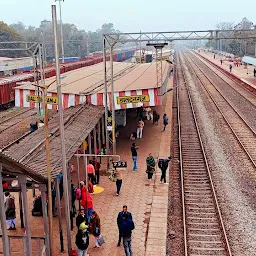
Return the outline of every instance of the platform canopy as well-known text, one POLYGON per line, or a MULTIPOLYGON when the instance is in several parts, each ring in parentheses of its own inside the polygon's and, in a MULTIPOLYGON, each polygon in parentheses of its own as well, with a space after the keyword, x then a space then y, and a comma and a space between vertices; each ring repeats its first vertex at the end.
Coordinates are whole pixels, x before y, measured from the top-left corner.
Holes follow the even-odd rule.
POLYGON ((256 66, 256 58, 254 57, 249 56, 245 56, 242 58, 242 62, 243 62, 256 66))
MULTIPOLYGON (((30 178, 36 182, 41 183, 47 181, 46 164, 45 139, 45 130, 43 126, 17 143, 12 145, 0 153, 0 161, 8 172, 12 174, 23 174, 30 178)), ((104 108, 99 106, 95 106, 85 103, 84 104, 75 106, 64 111, 65 137, 66 155, 66 159, 68 162, 75 153, 84 140, 94 128, 104 113, 104 108)), ((62 168, 61 148, 61 144, 59 132, 59 116, 57 113, 49 122, 50 144, 51 160, 50 162, 52 179, 55 179, 62 168)))
MULTIPOLYGON (((143 106, 158 106, 160 101, 157 96, 156 63, 148 63, 142 64, 134 63, 114 62, 114 96, 116 109, 133 108, 143 106), (127 104, 120 104, 119 98, 124 96, 129 97, 140 96, 142 95, 147 95, 147 101, 138 101, 127 104)), ((105 106, 104 93, 104 81, 103 62, 95 65, 71 71, 64 74, 62 78, 63 107, 65 108, 86 102, 92 103, 94 105, 105 106)), ((18 107, 35 107, 34 103, 28 102, 27 99, 27 95, 35 94, 35 87, 32 85, 23 85, 15 88, 15 105, 18 107)), ((54 82, 49 88, 48 95, 53 97, 57 96, 56 84, 54 82)), ((163 61, 163 82, 166 78, 168 73, 169 64, 165 61, 163 61)), ((108 79, 110 84, 110 65, 107 61, 108 79)), ((54 81, 54 78, 46 79, 46 84, 49 84, 54 81)), ((108 96, 111 100, 111 89, 108 85, 108 96)), ((48 105, 51 109, 57 109, 57 106, 48 105)))

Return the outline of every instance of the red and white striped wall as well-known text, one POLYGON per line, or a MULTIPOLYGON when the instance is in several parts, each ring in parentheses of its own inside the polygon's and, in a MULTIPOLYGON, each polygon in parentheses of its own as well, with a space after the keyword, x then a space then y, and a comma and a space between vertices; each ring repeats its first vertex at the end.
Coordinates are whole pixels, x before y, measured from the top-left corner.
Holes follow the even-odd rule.
MULTIPOLYGON (((159 96, 157 96, 157 88, 152 89, 134 90, 130 91, 114 92, 115 106, 116 110, 121 109, 136 108, 142 106, 146 107, 147 106, 156 106, 161 105, 161 101, 159 96), (137 95, 149 95, 149 102, 139 103, 117 104, 117 97, 124 96, 135 96, 137 95)), ((87 102, 92 104, 101 106, 105 104, 104 93, 99 93, 95 94, 84 96, 86 95, 66 94, 62 94, 63 109, 73 106, 75 106, 82 103, 87 102)), ((15 89, 15 107, 24 107, 37 108, 39 104, 26 101, 26 95, 35 95, 35 90, 15 89)), ((56 105, 48 105, 48 109, 56 109, 59 107, 56 105)), ((48 95, 49 96, 57 97, 57 93, 53 93, 49 92, 48 95)), ((111 93, 108 93, 108 103, 112 101, 111 93)))

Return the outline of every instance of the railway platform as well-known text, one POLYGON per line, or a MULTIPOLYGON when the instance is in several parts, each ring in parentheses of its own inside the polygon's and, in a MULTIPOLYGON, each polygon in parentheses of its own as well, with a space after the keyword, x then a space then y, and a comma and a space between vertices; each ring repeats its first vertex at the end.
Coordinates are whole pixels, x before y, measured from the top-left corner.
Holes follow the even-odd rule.
MULTIPOLYGON (((127 205, 130 212, 132 213, 135 224, 135 230, 133 231, 132 244, 134 255, 139 256, 166 256, 167 221, 168 201, 168 184, 160 184, 160 171, 157 167, 153 182, 149 183, 145 172, 146 168, 146 158, 150 152, 155 158, 162 157, 167 158, 170 154, 171 128, 170 122, 166 131, 162 133, 162 119, 157 126, 150 121, 145 121, 145 126, 143 130, 143 138, 135 141, 129 139, 131 132, 135 131, 137 127, 136 116, 136 109, 127 112, 127 126, 120 130, 119 136, 117 142, 117 152, 121 157, 121 159, 127 161, 128 166, 127 170, 122 171, 122 176, 123 182, 120 195, 116 197, 116 190, 115 183, 111 182, 107 176, 101 176, 100 186, 104 188, 104 192, 99 194, 93 195, 94 206, 100 217, 102 228, 102 234, 106 243, 100 248, 94 248, 94 237, 90 237, 89 255, 102 256, 112 255, 121 256, 125 255, 123 246, 117 248, 118 236, 118 229, 116 223, 117 213, 122 210, 122 205, 127 205), (132 168, 133 165, 130 148, 134 141, 139 146, 138 155, 138 172, 133 173, 132 168)), ((155 108, 161 117, 165 112, 171 121, 171 109, 172 94, 166 94, 163 105, 155 108)), ((72 233, 74 242, 76 233, 72 233)))
POLYGON ((256 89, 256 77, 254 77, 254 72, 253 74, 254 66, 250 65, 247 65, 247 68, 243 65, 236 67, 238 66, 234 66, 233 62, 228 62, 230 61, 225 60, 221 66, 221 64, 220 60, 222 59, 224 60, 224 57, 220 55, 216 54, 215 55, 215 60, 214 58, 214 54, 210 52, 206 53, 206 52, 199 51, 201 52, 199 54, 218 66, 226 71, 230 72, 229 71, 229 65, 232 64, 232 70, 231 74, 236 78, 252 87, 252 88, 256 89))
MULTIPOLYGON (((162 157, 166 158, 170 155, 172 100, 172 93, 167 93, 164 98, 162 106, 155 107, 161 118, 158 125, 153 124, 152 121, 145 121, 145 126, 143 132, 143 138, 135 141, 139 145, 138 156, 138 172, 134 173, 132 170, 132 160, 130 148, 133 141, 129 139, 130 135, 137 128, 136 115, 136 109, 129 111, 126 127, 120 130, 120 134, 117 141, 117 152, 121 157, 121 159, 127 161, 128 165, 127 170, 123 171, 123 182, 120 195, 116 196, 116 185, 108 179, 108 176, 101 176, 100 185, 105 191, 92 195, 95 210, 99 214, 101 221, 101 232, 106 243, 100 248, 92 248, 95 246, 94 237, 90 235, 90 244, 88 252, 90 256, 96 256, 100 255, 104 256, 111 255, 121 256, 125 255, 123 246, 117 248, 118 236, 118 229, 116 223, 117 213, 122 210, 122 205, 127 205, 134 218, 135 226, 132 243, 133 251, 135 256, 166 256, 167 219, 168 203, 168 175, 166 184, 160 184, 160 171, 157 167, 156 173, 153 177, 153 182, 149 183, 145 172, 146 168, 146 158, 150 152, 155 158, 162 157), (165 132, 162 132, 162 117, 165 112, 169 118, 169 124, 165 132)), ((42 217, 32 217, 30 214, 31 236, 44 237, 44 226, 42 217)), ((60 248, 59 227, 58 218, 54 218, 53 224, 54 256, 68 255, 67 252, 60 253, 60 248)), ((17 213, 17 231, 8 231, 8 235, 20 236, 24 236, 24 229, 20 229, 20 222, 19 213, 17 213)), ((62 200, 62 219, 64 242, 65 250, 67 245, 65 229, 66 231, 65 222, 64 203, 62 200)), ((33 196, 31 192, 27 192, 28 198, 29 212, 31 213, 33 205, 33 196)), ((71 232, 72 236, 72 248, 76 249, 75 242, 75 236, 77 231, 74 218, 74 230, 71 232)), ((24 253, 18 248, 12 248, 12 252, 16 252, 18 256, 24 253)), ((16 204, 18 204, 18 193, 14 193, 16 200, 16 204)), ((172 87, 171 79, 169 79, 168 87, 172 87)), ((75 183, 76 177, 75 171, 72 179, 75 183)), ((81 171, 81 180, 85 177, 81 171)), ((75 168, 76 164, 74 160, 75 168)))

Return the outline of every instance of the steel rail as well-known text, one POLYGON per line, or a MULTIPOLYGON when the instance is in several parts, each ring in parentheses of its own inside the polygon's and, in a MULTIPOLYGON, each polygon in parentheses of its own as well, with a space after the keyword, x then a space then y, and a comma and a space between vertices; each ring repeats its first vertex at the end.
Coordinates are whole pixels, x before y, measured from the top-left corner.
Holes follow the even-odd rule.
MULTIPOLYGON (((179 88, 181 88, 181 84, 179 83, 178 74, 178 66, 176 62, 176 86, 177 88, 176 93, 177 107, 178 135, 179 155, 180 173, 182 178, 181 181, 181 189, 182 209, 183 221, 184 245, 184 250, 185 256, 189 255, 188 254, 187 238, 186 225, 186 219, 185 200, 184 181, 183 176, 184 178, 183 169, 183 164, 182 151, 181 132, 181 120, 180 115, 179 92, 179 88)), ((179 57, 177 55, 177 63, 179 57)))
MULTIPOLYGON (((218 217, 220 222, 220 226, 223 233, 224 239, 224 243, 226 247, 226 252, 228 256, 232 256, 232 254, 229 243, 226 230, 224 224, 220 208, 215 190, 208 162, 201 135, 197 119, 194 108, 194 104, 192 98, 186 77, 186 75, 184 69, 182 69, 182 73, 185 85, 186 85, 188 95, 191 109, 198 137, 203 156, 207 171, 208 177, 210 181, 210 185, 212 193, 214 200, 215 206, 217 209, 218 217)), ((182 180, 184 180, 184 176, 182 176, 182 180)), ((180 148, 182 148, 182 145, 180 145, 180 148)), ((185 208, 185 205, 182 206, 185 208)), ((184 255, 187 256, 188 254, 184 255)), ((179 106, 179 101, 178 104, 179 106)))
POLYGON ((27 109, 14 115, 8 118, 7 118, 0 122, 0 125, 6 122, 7 122, 13 118, 18 117, 16 116, 22 115, 22 114, 27 112, 30 111, 31 111, 31 109, 27 109))
MULTIPOLYGON (((246 147, 239 137, 239 136, 235 131, 231 124, 228 120, 226 116, 223 112, 218 104, 214 99, 212 95, 208 89, 207 89, 202 80, 193 68, 190 61, 190 63, 189 63, 191 70, 198 79, 207 92, 209 96, 221 114, 223 118, 226 122, 244 151, 247 155, 254 167, 256 168, 256 163, 246 148, 246 147)), ((231 108, 243 123, 249 128, 250 132, 252 132, 254 136, 255 137, 256 137, 256 133, 246 121, 238 112, 234 107, 224 96, 216 87, 212 81, 206 76, 198 65, 194 62, 192 63, 196 66, 197 66, 204 76, 216 90, 221 96, 223 99, 231 108)))

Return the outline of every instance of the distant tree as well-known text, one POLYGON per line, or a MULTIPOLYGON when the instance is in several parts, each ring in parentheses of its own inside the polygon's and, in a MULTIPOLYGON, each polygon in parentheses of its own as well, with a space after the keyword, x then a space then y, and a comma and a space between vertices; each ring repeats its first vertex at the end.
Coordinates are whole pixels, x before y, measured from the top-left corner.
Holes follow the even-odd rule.
MULTIPOLYGON (((233 32, 225 32, 226 35, 233 35, 234 37, 239 36, 239 37, 243 36, 245 38, 243 39, 221 40, 221 44, 220 44, 223 51, 229 52, 239 56, 242 56, 246 54, 253 55, 255 50, 255 43, 256 43, 254 39, 248 39, 248 36, 250 32, 246 31, 242 32, 236 30, 250 30, 254 28, 255 28, 254 23, 249 20, 245 17, 242 21, 236 24, 232 22, 221 22, 216 25, 217 30, 233 30, 233 32)), ((206 46, 211 46, 215 48, 215 49, 219 49, 219 48, 216 41, 211 42, 207 41, 206 46)))
MULTIPOLYGON (((64 48, 65 56, 70 57, 77 56, 82 58, 86 56, 88 52, 102 51, 102 35, 106 33, 115 33, 120 31, 115 29, 113 23, 104 23, 101 28, 94 31, 89 31, 79 30, 76 25, 67 23, 63 23, 63 28, 64 48)), ((39 27, 29 26, 25 26, 22 22, 18 22, 10 25, 10 29, 17 35, 20 40, 31 42, 43 42, 46 46, 46 53, 47 59, 53 59, 54 57, 53 33, 52 26, 52 22, 47 20, 42 20, 39 27)), ((6 41, 4 37, 2 41, 6 41)), ((59 48, 61 51, 61 44, 59 48)), ((60 31, 59 27, 57 31, 60 31)), ((60 37, 60 34, 57 35, 60 37)), ((13 39, 9 41, 13 41, 13 39)))
MULTIPOLYGON (((11 27, 9 26, 5 23, 1 21, 0 22, 0 42, 4 42, 19 41, 22 39, 20 35, 11 27)), ((0 51, 0 56, 9 57, 16 57, 23 53, 20 52, 14 51, 0 51)), ((6 43, 5 48, 7 48, 11 47, 11 44, 7 44, 6 43)))

